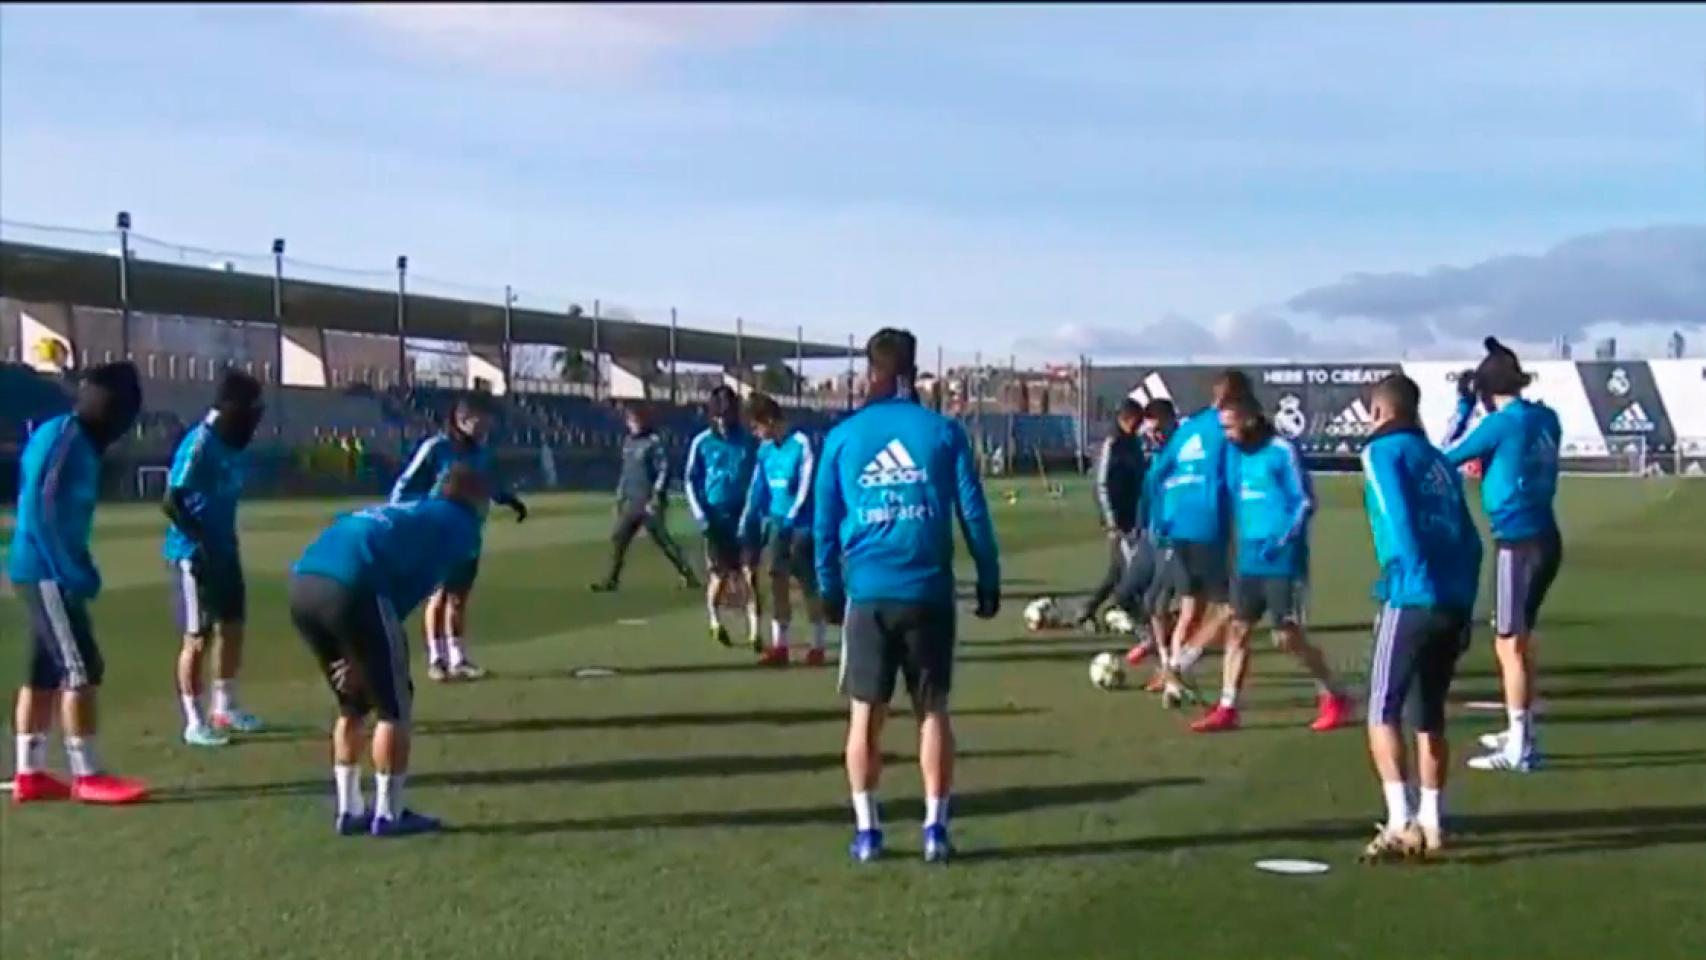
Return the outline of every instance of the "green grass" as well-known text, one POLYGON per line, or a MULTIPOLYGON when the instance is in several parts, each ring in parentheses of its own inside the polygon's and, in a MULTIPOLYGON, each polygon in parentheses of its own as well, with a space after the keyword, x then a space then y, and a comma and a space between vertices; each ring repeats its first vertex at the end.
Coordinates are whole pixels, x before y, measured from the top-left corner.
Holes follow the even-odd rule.
MULTIPOLYGON (((0 813, 0 953, 9 959, 95 957, 628 957, 1229 958, 1706 957, 1706 537, 1706 483, 1570 481, 1561 495, 1569 558, 1549 611, 1542 655, 1549 771, 1525 779, 1456 773, 1448 803, 1457 845, 1445 864, 1366 870, 1351 862, 1380 808, 1359 732, 1307 733, 1310 688, 1281 657, 1258 656, 1242 734, 1197 738, 1140 692, 1097 693, 1085 678, 1094 638, 1025 635, 1017 621, 1024 596, 1074 592, 1093 578, 1102 559, 1085 490, 1056 503, 1027 486, 1017 506, 995 499, 1010 601, 992 624, 966 618, 956 698, 963 758, 955 808, 961 860, 944 872, 915 863, 918 789, 906 724, 891 728, 892 763, 883 793, 893 859, 856 869, 843 852, 850 827, 840 766, 842 715, 831 671, 760 672, 705 640, 699 601, 671 586, 663 563, 641 542, 623 594, 596 598, 584 590, 605 559, 609 504, 599 497, 542 497, 526 526, 494 518, 473 615, 476 651, 495 676, 481 685, 422 686, 410 802, 460 826, 448 835, 388 844, 330 836, 325 739, 331 701, 283 617, 283 571, 336 504, 259 502, 244 508, 252 619, 245 697, 278 728, 219 753, 181 748, 171 678, 174 649, 153 507, 104 507, 96 549, 109 586, 94 611, 109 665, 102 750, 115 766, 155 783, 159 801, 127 811, 50 805, 0 813), (1316 856, 1335 868, 1323 878, 1279 879, 1250 869, 1262 855, 1316 856), (574 668, 618 667, 617 678, 575 680, 574 668)), ((1370 556, 1354 482, 1326 481, 1316 543, 1314 622, 1336 665, 1360 678, 1366 645, 1370 556)), ((1457 700, 1497 696, 1484 636, 1464 660, 1457 700)), ((16 603, 0 600, 4 668, 14 680, 21 657, 16 603)), ((1451 740, 1464 751, 1490 719, 1456 711, 1451 740)))

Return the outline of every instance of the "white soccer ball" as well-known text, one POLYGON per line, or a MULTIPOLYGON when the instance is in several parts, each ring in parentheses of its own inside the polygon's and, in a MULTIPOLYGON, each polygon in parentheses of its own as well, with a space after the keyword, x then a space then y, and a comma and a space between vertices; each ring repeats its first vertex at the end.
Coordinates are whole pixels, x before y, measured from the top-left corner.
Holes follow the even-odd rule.
POLYGON ((1092 684, 1101 690, 1114 690, 1123 687, 1126 682, 1126 672, 1124 660, 1115 652, 1104 652, 1097 655, 1090 664, 1089 673, 1092 684))
POLYGON ((1131 634, 1136 632, 1137 624, 1125 610, 1119 607, 1111 607, 1105 611, 1102 618, 1103 626, 1110 632, 1122 634, 1131 634))
POLYGON ((1030 602, 1024 609, 1023 615, 1027 630, 1038 631, 1052 627, 1057 624, 1058 612, 1056 603, 1052 597, 1040 597, 1030 602))

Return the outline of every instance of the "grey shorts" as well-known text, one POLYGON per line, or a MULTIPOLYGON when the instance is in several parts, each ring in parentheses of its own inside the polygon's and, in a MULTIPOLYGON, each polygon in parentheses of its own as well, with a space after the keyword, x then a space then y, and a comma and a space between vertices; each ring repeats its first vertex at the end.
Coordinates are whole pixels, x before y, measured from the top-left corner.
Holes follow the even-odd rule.
POLYGON ((951 601, 939 604, 895 601, 876 601, 849 604, 844 622, 840 685, 844 695, 864 703, 887 704, 893 696, 898 673, 903 679, 915 705, 925 709, 945 709, 951 688, 955 653, 956 611, 951 601))
POLYGON ((1248 624, 1257 624, 1267 616, 1274 625, 1292 624, 1301 625, 1305 622, 1307 606, 1307 580, 1295 577, 1241 576, 1235 582, 1232 589, 1232 601, 1235 619, 1248 624))
POLYGON ((1499 636, 1522 636, 1531 633, 1537 625, 1541 608, 1561 566, 1563 544, 1556 528, 1529 540, 1499 543, 1496 548, 1495 629, 1499 636))

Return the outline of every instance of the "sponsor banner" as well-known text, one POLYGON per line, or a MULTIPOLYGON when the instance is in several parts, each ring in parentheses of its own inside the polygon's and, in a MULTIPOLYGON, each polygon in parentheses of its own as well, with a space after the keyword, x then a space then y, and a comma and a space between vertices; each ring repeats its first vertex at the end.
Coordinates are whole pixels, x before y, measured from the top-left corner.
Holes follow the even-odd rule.
POLYGON ((1706 440, 1706 359, 1649 360, 1646 365, 1661 399, 1678 447, 1687 450, 1689 440, 1699 441, 1706 440))
POLYGON ((1586 361, 1575 364, 1602 435, 1611 443, 1639 438, 1651 452, 1673 450, 1675 436, 1662 398, 1648 364, 1644 362, 1586 361))

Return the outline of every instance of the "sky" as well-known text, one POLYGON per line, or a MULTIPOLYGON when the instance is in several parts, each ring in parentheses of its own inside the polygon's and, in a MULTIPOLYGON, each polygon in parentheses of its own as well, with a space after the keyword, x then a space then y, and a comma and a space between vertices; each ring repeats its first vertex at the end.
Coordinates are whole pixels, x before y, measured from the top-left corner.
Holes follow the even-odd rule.
POLYGON ((1656 354, 1672 329, 1706 343, 1706 6, 811 6, 0 6, 0 211, 7 238, 53 240, 18 223, 104 229, 123 208, 146 236, 262 257, 277 235, 302 262, 383 272, 406 252, 415 288, 498 300, 507 282, 525 304, 551 308, 594 301, 660 321, 675 306, 684 325, 793 334, 839 342, 889 323, 914 328, 927 351, 1042 360, 1257 359, 1468 355, 1486 332, 1523 344, 1618 334, 1626 349, 1656 354))

